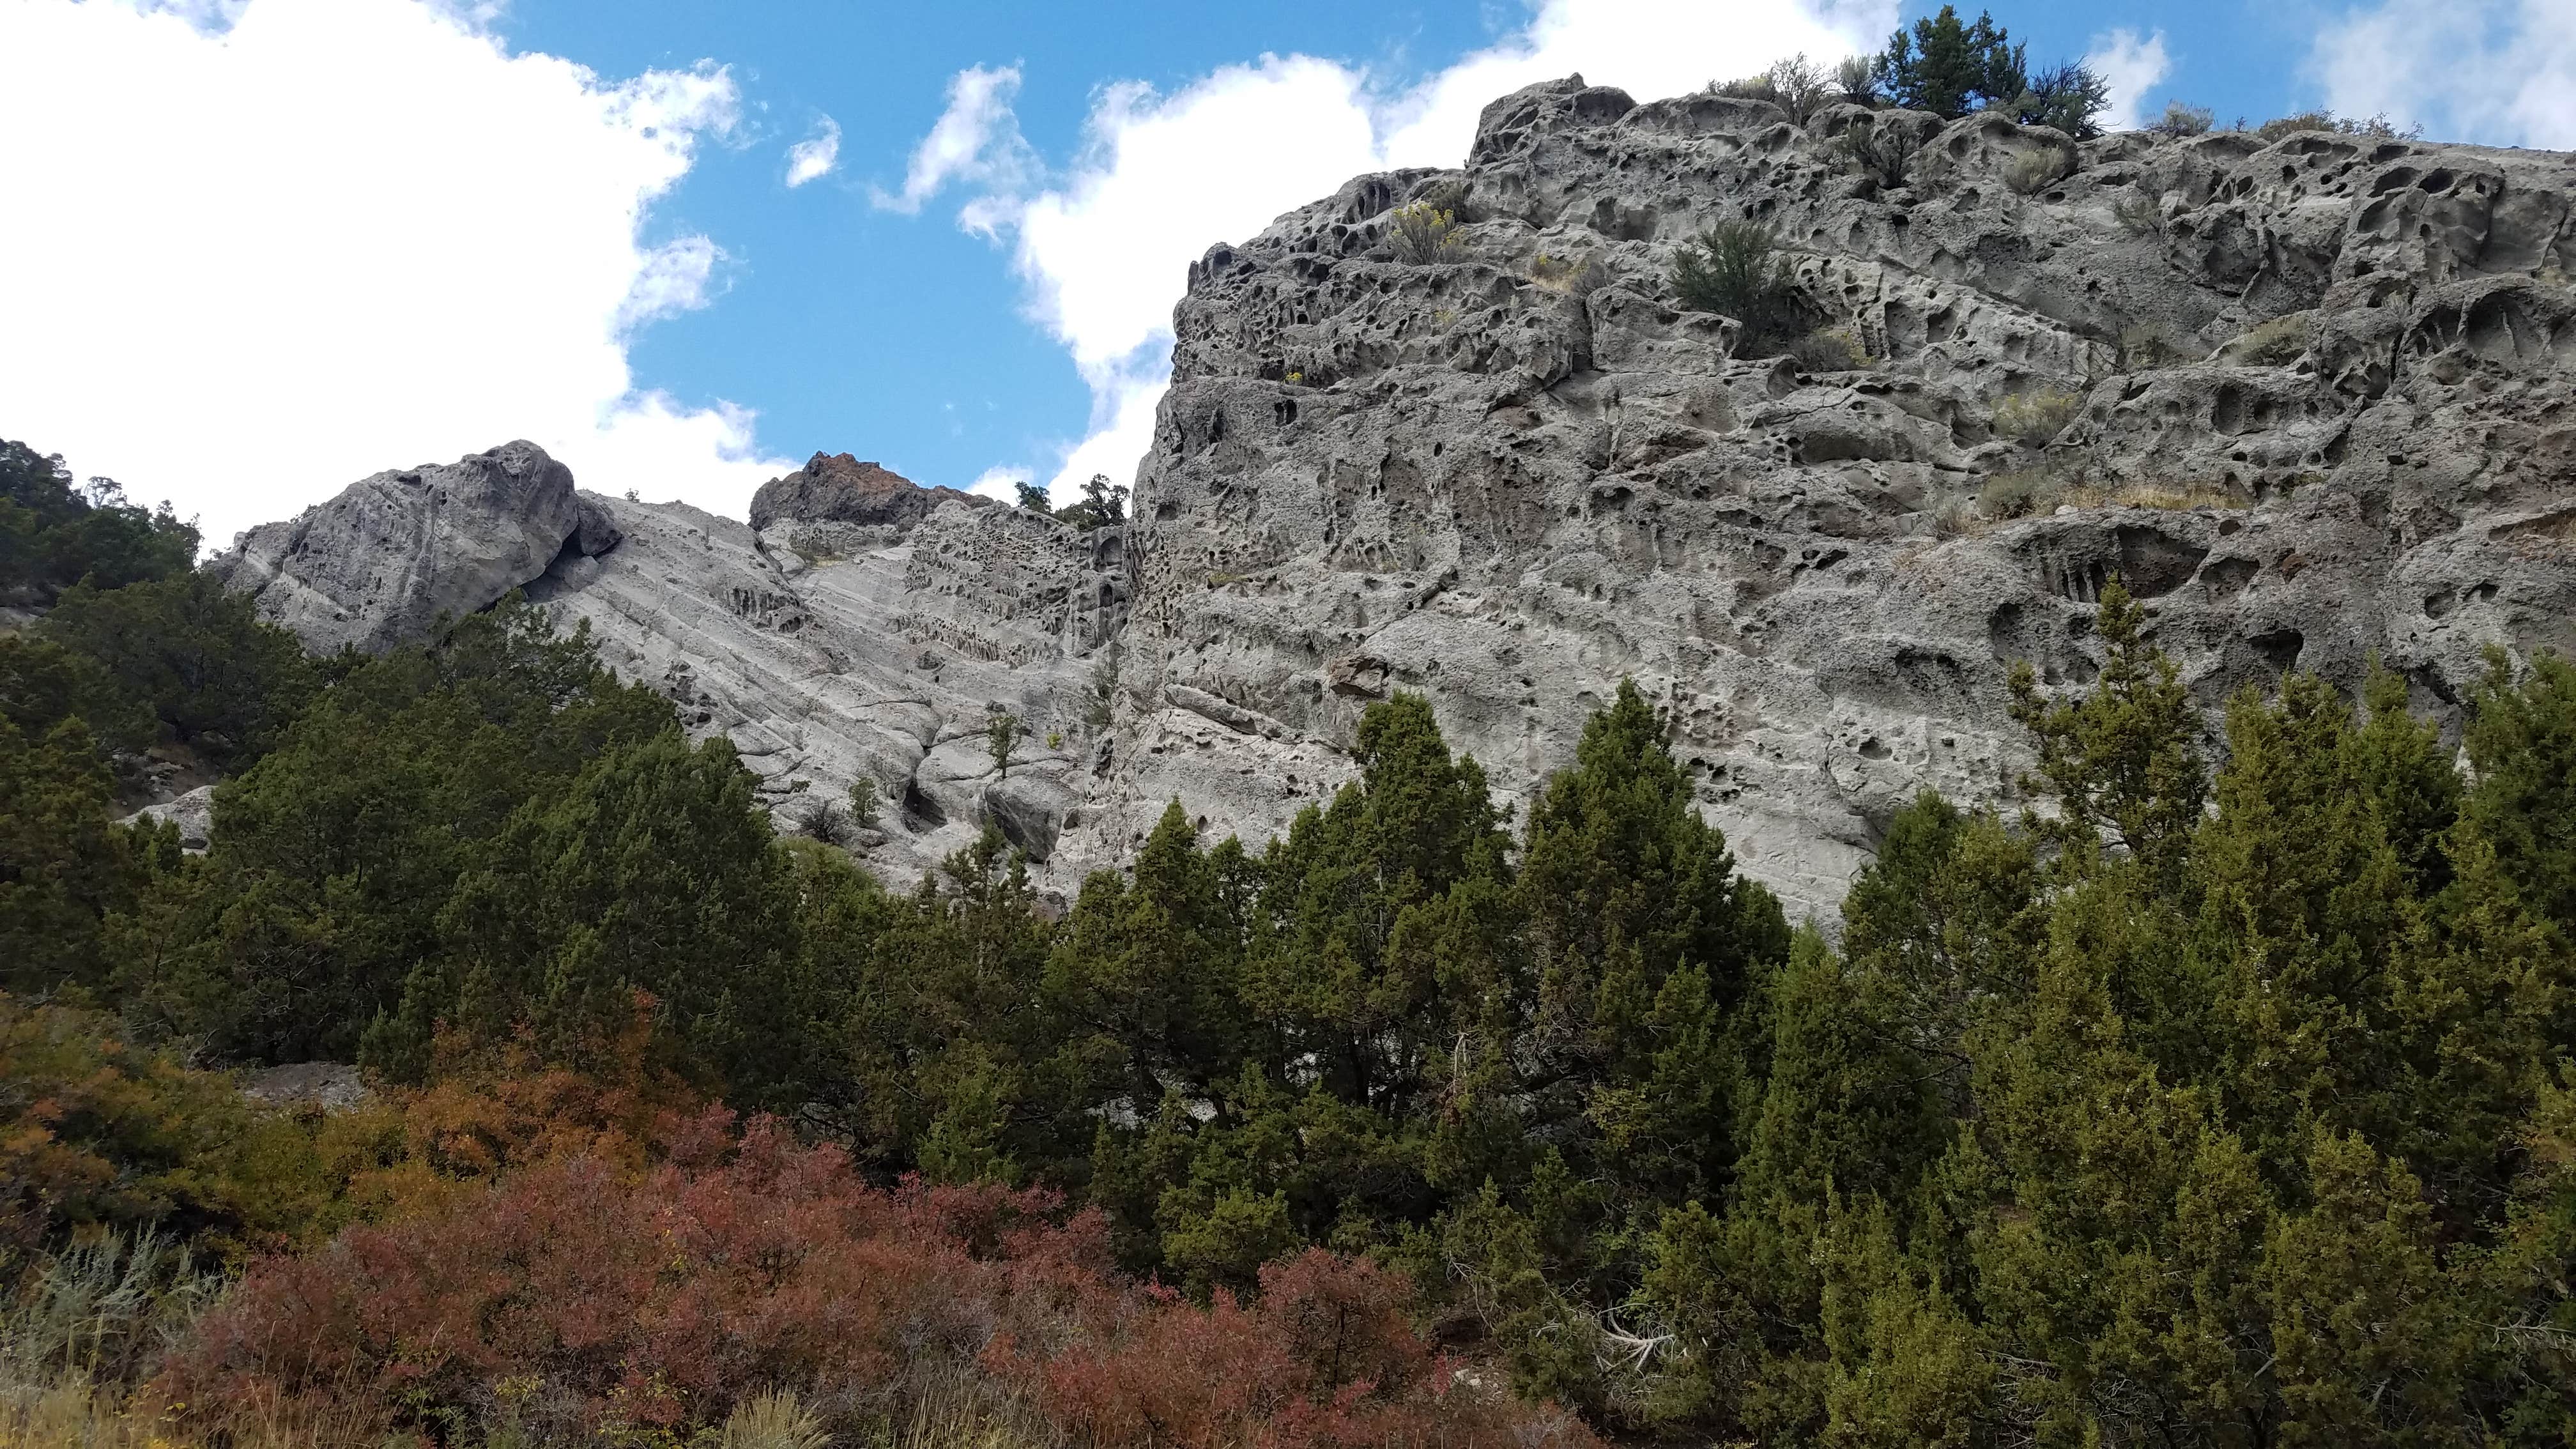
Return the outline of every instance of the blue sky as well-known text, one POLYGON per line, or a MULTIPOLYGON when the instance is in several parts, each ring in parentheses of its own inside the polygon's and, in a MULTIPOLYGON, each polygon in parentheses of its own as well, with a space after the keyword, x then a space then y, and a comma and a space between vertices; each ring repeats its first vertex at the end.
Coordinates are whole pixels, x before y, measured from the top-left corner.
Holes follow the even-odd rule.
MULTIPOLYGON (((871 205, 869 186, 900 186, 908 155, 943 107, 949 76, 971 65, 1017 66, 1024 76, 1015 107, 1021 132, 1044 160, 1063 166, 1077 157, 1098 87, 1132 79, 1174 92, 1214 69, 1272 52, 1330 56, 1400 80, 1416 79, 1500 38, 1522 15, 1493 5, 1159 3, 1103 7, 1008 3, 917 6, 806 0, 518 0, 501 29, 513 45, 563 54, 612 75, 714 57, 736 65, 762 135, 740 149, 711 150, 658 211, 657 226, 712 235, 731 257, 715 304, 653 326, 632 352, 640 377, 685 399, 750 399, 759 409, 761 442, 786 456, 855 449, 924 480, 963 485, 997 464, 1041 471, 1089 425, 1090 393, 1063 350, 1030 322, 1003 248, 957 230, 951 206, 903 216, 871 205), (840 125, 839 171, 791 192, 780 185, 782 145, 805 136, 822 115, 840 125)), ((2180 86, 2233 114, 2272 115, 2315 87, 2274 63, 2296 36, 2278 5, 2043 5, 2005 14, 2037 54, 2081 55, 2095 35, 2123 26, 2167 34, 2180 86)))
MULTIPOLYGON (((1574 68, 1647 97, 1752 69, 1794 48, 1822 56, 1870 47, 1929 7, 1883 0, 1503 0, 1273 6, 1166 3, 884 5, 821 0, 0 0, 0 51, 48 61, 0 96, 0 172, 58 223, 0 237, 0 272, 18 284, 22 327, 50 345, 0 354, 0 429, 203 516, 211 540, 324 497, 358 475, 533 436, 573 463, 585 486, 675 496, 738 515, 752 485, 818 449, 876 458, 924 483, 1070 482, 1131 469, 1160 387, 1167 315, 1188 258, 1377 165, 1456 164, 1476 106, 1514 85, 1574 68)), ((2294 0, 2290 3, 2030 3, 1996 11, 2037 60, 2093 56, 2121 83, 2123 109, 2149 116, 2174 97, 2257 120, 2311 105, 2390 113, 2436 136, 2576 146, 2576 0, 2294 0)))

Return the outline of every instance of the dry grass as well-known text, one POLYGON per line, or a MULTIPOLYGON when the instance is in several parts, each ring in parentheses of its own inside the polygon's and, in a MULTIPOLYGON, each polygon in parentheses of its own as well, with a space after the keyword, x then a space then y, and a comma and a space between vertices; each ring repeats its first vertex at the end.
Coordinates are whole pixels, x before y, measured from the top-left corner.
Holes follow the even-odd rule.
POLYGON ((1579 296, 1588 295, 1612 281, 1612 274, 1595 256, 1587 255, 1578 259, 1561 258, 1542 252, 1533 257, 1529 270, 1529 278, 1533 284, 1557 292, 1579 296))
POLYGON ((2162 484, 2130 483, 2111 486, 2080 484, 2068 489, 2059 501, 2079 508, 2130 507, 2178 511, 2202 509, 2242 509, 2250 505, 2240 493, 2222 485, 2203 483, 2162 484))
POLYGON ((1872 361, 1858 340, 1848 329, 1819 329, 1789 344, 1783 351, 1802 372, 1819 373, 1859 370, 1872 366, 1872 361))
POLYGON ((999 1398, 967 1381, 959 1380, 919 1395, 909 1418, 888 1436, 889 1449, 1049 1449, 1059 1441, 1040 1418, 1017 1399, 999 1398))
POLYGON ((2011 396, 1998 405, 1993 414, 1993 427, 1999 435, 2010 437, 2031 446, 2040 446, 2055 438, 2081 412, 2082 398, 2073 392, 2051 388, 2011 396))
POLYGON ((2077 481, 2055 467, 2038 467, 1994 475, 1981 487, 1972 504, 1964 499, 1951 499, 1934 512, 1934 532, 1939 538, 1970 536, 2009 520, 2051 513, 2062 506, 2083 510, 2120 507, 2181 511, 2204 509, 2242 509, 2250 504, 2240 492, 2225 485, 2202 482, 2164 483, 2139 481, 2105 484, 2077 481))
MULTIPOLYGON (((142 1394, 129 1395, 112 1386, 95 1384, 83 1374, 69 1373, 43 1384, 15 1383, 0 1388, 0 1449, 190 1449, 209 1441, 183 1428, 174 1415, 181 1405, 161 1405, 142 1394)), ((275 1411, 255 1418, 228 1418, 216 1440, 231 1449, 391 1449, 399 1440, 388 1436, 388 1425, 377 1412, 355 1408, 355 1395, 335 1402, 318 1416, 275 1411)))
POLYGON ((45 1386, 14 1387, 0 1394, 0 1449, 149 1449, 172 1444, 165 1421, 134 1411, 117 1395, 93 1387, 84 1376, 71 1375, 45 1386))
POLYGON ((2054 150, 2041 150, 2024 153, 2009 164, 2004 174, 2005 183, 2016 193, 2025 196, 2040 192, 2063 178, 2067 173, 2066 158, 2054 150))
POLYGON ((737 1403, 725 1421, 718 1441, 720 1449, 825 1449, 830 1437, 820 1416, 805 1404, 792 1388, 775 1388, 752 1395, 737 1403))
POLYGON ((2216 360, 2242 366, 2284 366, 2296 361, 2309 347, 2311 313, 2295 312, 2259 324, 2223 345, 2215 355, 2216 360))

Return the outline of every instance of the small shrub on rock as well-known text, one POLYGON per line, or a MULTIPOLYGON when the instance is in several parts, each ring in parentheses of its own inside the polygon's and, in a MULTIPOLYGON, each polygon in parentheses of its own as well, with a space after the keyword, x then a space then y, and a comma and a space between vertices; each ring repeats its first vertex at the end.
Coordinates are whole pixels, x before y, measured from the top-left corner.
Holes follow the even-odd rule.
POLYGON ((2123 371, 2147 370, 2175 366, 2192 359, 2196 354, 2166 332, 2150 324, 2139 324, 2123 330, 2118 341, 2118 366, 2123 371))
POLYGON ((1423 200, 1394 209, 1388 237, 1396 259, 1415 266, 1464 260, 1464 249, 1455 232, 1461 224, 1455 213, 1423 200))
POLYGON ((2269 143, 2303 131, 2320 131, 2338 135, 2384 139, 2417 139, 2421 133, 2421 126, 2400 130, 2384 113, 2365 118, 2344 117, 2325 110, 2311 110, 2267 121, 2257 129, 2258 136, 2269 143))
POLYGON ((1554 291, 1580 296, 1596 291, 1612 280, 1612 273, 1596 257, 1588 255, 1579 259, 1560 258, 1541 252, 1532 259, 1529 276, 1533 282, 1554 291))
POLYGON ((1720 222, 1704 231, 1696 243, 1684 245, 1672 276, 1677 297, 1686 308, 1734 317, 1742 326, 1741 355, 1767 356, 1796 332, 1801 309, 1769 228, 1751 221, 1720 222))
POLYGON ((2082 399, 2075 394, 2061 389, 2043 389, 2006 398, 1994 411, 1993 424, 1996 433, 2033 446, 2044 445, 2070 424, 2081 411, 2082 399))
POLYGON ((1865 120, 1857 118, 1835 141, 1835 152, 1845 169, 1868 180, 1879 190, 1895 190, 1909 183, 1912 160, 1918 148, 1902 131, 1873 118, 1865 120))
POLYGON ((2178 100, 2169 102, 2161 117, 2145 128, 2154 134, 2172 138, 2184 138, 2207 134, 2214 127, 2215 113, 2211 108, 2189 105, 2178 100))
POLYGON ((1837 65, 1834 84, 1845 100, 1857 104, 1876 105, 1880 99, 1870 57, 1848 56, 1837 65))
POLYGON ((1858 370, 1869 365, 1869 359, 1858 341, 1847 329, 1818 329, 1789 344, 1784 353, 1801 371, 1817 373, 1858 370))
POLYGON ((1976 514, 1989 521, 1998 522, 2052 511, 2063 498, 2067 484, 2055 469, 2043 467, 2017 470, 1992 476, 1982 487, 1977 495, 1976 514))
POLYGON ((2053 150, 2040 150, 2025 153, 2015 158, 2006 169, 2005 182, 2016 194, 2027 196, 2042 191, 2065 176, 2065 158, 2053 150))
POLYGON ((1425 188, 1417 200, 1438 210, 1449 213, 1458 225, 1465 225, 1486 218, 1471 202, 1471 184, 1464 177, 1451 177, 1436 182, 1425 188))
POLYGON ((2309 345, 2309 314, 2292 313, 2257 325, 2222 346, 2215 360, 2242 366, 2286 366, 2306 352, 2309 345))
POLYGON ((1719 96, 1763 100, 1778 105, 1797 125, 1806 125, 1818 111, 1834 100, 1838 88, 1835 78, 1802 53, 1776 62, 1754 77, 1710 85, 1710 91, 1719 96))

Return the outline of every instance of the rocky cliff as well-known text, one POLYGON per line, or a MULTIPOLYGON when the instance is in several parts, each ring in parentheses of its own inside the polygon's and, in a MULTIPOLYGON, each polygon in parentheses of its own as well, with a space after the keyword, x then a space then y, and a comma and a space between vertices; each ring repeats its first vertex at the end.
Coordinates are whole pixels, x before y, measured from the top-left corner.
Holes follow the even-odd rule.
POLYGON ((872 463, 821 454, 756 495, 753 526, 686 506, 575 492, 568 469, 520 441, 452 464, 374 475, 291 523, 258 528, 211 566, 314 646, 380 649, 426 635, 438 617, 487 607, 517 588, 568 628, 586 623, 608 665, 669 695, 693 734, 730 736, 781 826, 833 838, 906 885, 993 820, 1042 863, 1051 856, 1106 705, 1093 658, 1120 628, 1125 598, 1121 531, 1081 533, 1048 517, 945 489, 922 489, 872 463), (1016 715, 1026 731, 1006 773, 994 770, 986 730, 995 711, 1016 715), (862 776, 874 782, 883 807, 873 829, 851 818, 848 788, 862 776))
POLYGON ((2374 653, 2411 680, 2418 707, 2450 717, 2487 644, 2576 646, 2576 159, 2337 134, 2068 137, 2002 120, 1830 108, 1802 127, 1766 103, 1698 96, 1648 103, 1575 79, 1531 88, 1490 105, 1463 172, 1369 175, 1194 265, 1176 316, 1175 378, 1137 482, 1136 587, 1123 653, 1114 756, 1068 854, 1111 861, 1176 793, 1221 828, 1259 837, 1348 775, 1336 752, 1366 704, 1400 688, 1429 692, 1445 730, 1517 798, 1570 758, 1584 718, 1628 675, 1674 712, 1675 743, 1748 867, 1798 905, 1829 909, 1892 811, 1921 787, 2004 801, 2025 757, 2005 710, 2008 665, 2027 658, 2050 684, 2081 684, 2095 672, 2094 600, 2113 574, 2149 602, 2153 631, 2206 705, 2294 665, 2354 686, 2374 653), (1775 228, 1809 319, 1854 356, 1748 357, 1732 321, 1674 305, 1675 250, 1711 223, 1738 218, 1775 228), (1434 265, 1406 265, 1389 248, 1392 208, 1430 195, 1468 220, 1434 265), (2038 494, 2040 516, 2004 519, 2015 490, 2038 494), (1864 136, 1891 162, 1855 164, 1864 136))
POLYGON ((1194 265, 1177 315, 1173 378, 1127 528, 1090 532, 825 455, 760 491, 751 524, 583 493, 529 445, 365 482, 301 520, 255 532, 224 568, 313 641, 379 647, 515 585, 596 633, 611 664, 670 693, 695 728, 733 736, 783 821, 839 834, 903 879, 995 819, 1064 887, 1122 854, 1175 796, 1216 829, 1261 839, 1352 773, 1344 750, 1361 710, 1399 688, 1429 693, 1445 729, 1516 799, 1570 758, 1584 718, 1627 675, 1672 709, 1676 744, 1749 869, 1802 908, 1830 909, 1894 808, 1927 783, 1966 799, 2009 800, 2023 756, 2003 684, 2015 659, 2062 687, 2093 675, 2095 600, 2112 575, 2149 601, 2153 631, 2207 706, 2296 665, 2352 686, 2374 654, 2407 676, 2419 708, 2450 719, 2487 646, 2576 649, 2576 158, 2313 132, 2073 140, 1999 119, 1829 108, 1801 126, 1767 103, 1700 96, 1648 103, 1574 79, 1530 88, 1488 107, 1465 169, 1367 176, 1194 265), (1769 224, 1819 342, 1765 357, 1732 319, 1676 306, 1676 251, 1713 221, 1769 224), (1399 261, 1389 238, 1396 207, 1434 194, 1465 219, 1433 263, 1399 261), (864 773, 891 801, 878 833, 851 833, 824 810, 864 773), (998 709, 1031 730, 1007 777, 992 770, 983 730, 998 709))

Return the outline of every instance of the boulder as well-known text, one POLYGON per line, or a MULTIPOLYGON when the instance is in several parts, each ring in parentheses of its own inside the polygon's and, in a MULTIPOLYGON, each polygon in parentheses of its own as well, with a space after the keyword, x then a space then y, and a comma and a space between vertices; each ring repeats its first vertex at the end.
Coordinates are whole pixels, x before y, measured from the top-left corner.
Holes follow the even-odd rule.
POLYGON ((565 552, 603 554, 617 542, 613 525, 577 500, 571 471, 533 443, 518 441, 447 464, 375 473, 290 521, 254 527, 207 567, 235 590, 253 595, 263 615, 293 631, 318 653, 348 646, 378 654, 427 634, 441 615, 461 616, 487 607, 512 589, 536 580, 565 552))
POLYGON ((169 800, 147 806, 121 819, 119 823, 130 826, 143 823, 174 823, 179 827, 181 848, 188 853, 201 853, 209 848, 213 831, 213 797, 215 786, 210 784, 191 789, 169 800))

